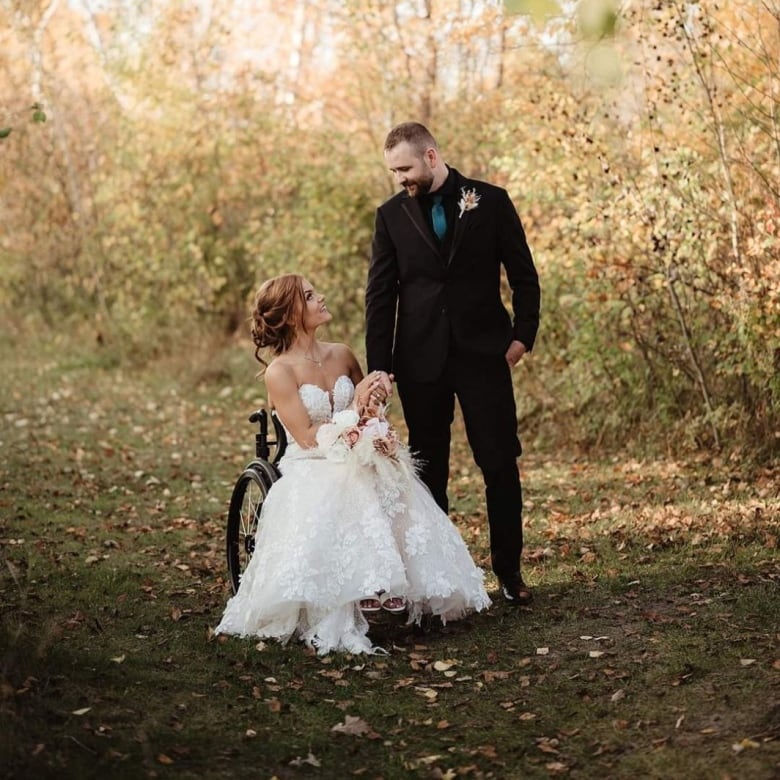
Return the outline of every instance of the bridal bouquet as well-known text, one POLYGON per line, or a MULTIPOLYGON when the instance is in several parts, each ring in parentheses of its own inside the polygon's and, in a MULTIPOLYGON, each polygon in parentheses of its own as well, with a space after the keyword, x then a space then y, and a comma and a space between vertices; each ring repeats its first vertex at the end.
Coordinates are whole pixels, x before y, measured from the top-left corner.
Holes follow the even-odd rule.
POLYGON ((366 413, 361 418, 356 411, 350 409, 335 413, 330 423, 323 424, 317 431, 316 438, 319 448, 329 460, 344 461, 352 453, 364 464, 374 463, 377 456, 392 460, 398 460, 401 445, 396 433, 390 426, 384 415, 384 409, 380 408, 375 414, 366 413))

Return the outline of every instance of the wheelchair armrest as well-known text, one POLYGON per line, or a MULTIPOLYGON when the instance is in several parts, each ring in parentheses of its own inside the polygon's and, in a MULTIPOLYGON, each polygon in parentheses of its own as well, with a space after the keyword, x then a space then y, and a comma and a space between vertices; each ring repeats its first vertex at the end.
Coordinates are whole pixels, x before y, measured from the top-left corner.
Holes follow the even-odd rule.
POLYGON ((272 463, 276 466, 284 454, 287 447, 287 438, 285 429, 280 420, 273 410, 270 416, 274 426, 276 441, 276 449, 272 463))

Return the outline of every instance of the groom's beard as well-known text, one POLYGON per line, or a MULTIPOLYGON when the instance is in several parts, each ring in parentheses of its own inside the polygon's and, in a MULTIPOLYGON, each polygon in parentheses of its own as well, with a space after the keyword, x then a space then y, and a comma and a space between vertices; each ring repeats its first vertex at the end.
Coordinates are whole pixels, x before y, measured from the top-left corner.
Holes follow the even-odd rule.
POLYGON ((426 195, 430 190, 433 183, 433 176, 431 173, 430 176, 415 180, 408 180, 403 183, 403 185, 407 193, 411 197, 418 197, 426 195))

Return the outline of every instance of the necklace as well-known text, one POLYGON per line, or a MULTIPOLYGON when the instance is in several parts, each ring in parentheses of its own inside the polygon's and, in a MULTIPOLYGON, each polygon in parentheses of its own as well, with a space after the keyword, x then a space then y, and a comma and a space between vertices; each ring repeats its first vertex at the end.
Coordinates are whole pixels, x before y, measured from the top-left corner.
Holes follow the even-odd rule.
POLYGON ((306 354, 304 351, 300 356, 303 359, 313 363, 322 369, 322 361, 306 354))

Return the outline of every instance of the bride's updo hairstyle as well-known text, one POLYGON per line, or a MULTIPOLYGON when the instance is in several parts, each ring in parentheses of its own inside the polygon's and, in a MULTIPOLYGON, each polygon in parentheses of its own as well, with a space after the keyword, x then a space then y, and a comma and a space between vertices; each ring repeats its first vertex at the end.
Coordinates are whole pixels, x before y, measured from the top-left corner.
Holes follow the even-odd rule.
POLYGON ((251 334, 256 347, 255 356, 259 362, 266 365, 260 354, 262 349, 270 349, 274 355, 278 355, 289 349, 301 325, 305 303, 303 293, 303 277, 297 274, 286 274, 268 280, 260 287, 255 296, 251 319, 251 334))

